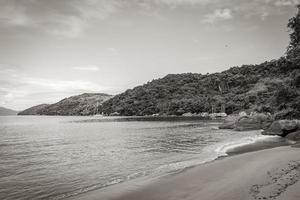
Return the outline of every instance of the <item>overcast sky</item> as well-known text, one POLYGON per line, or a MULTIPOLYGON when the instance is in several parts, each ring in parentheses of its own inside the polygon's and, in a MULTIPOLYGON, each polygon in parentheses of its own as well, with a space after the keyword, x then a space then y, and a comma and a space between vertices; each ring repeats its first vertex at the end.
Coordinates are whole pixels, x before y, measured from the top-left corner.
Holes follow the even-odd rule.
POLYGON ((244 64, 256 64, 268 60, 275 59, 283 55, 289 40, 286 25, 289 18, 295 14, 297 0, 120 0, 0 0, 0 106, 21 110, 42 103, 52 103, 69 96, 86 92, 100 92, 116 94, 138 85, 166 75, 170 73, 179 73, 190 72, 199 73, 216 72, 244 64))

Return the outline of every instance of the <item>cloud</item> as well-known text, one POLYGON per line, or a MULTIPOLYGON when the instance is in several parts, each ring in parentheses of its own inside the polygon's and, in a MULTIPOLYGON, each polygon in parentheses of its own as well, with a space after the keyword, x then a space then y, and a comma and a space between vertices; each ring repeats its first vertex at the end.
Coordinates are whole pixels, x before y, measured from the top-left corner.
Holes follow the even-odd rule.
MULTIPOLYGON (((85 22, 81 19, 77 17, 71 16, 65 16, 64 18, 57 23, 57 21, 50 21, 46 23, 48 23, 48 27, 46 28, 42 28, 46 31, 45 32, 55 35, 73 38, 78 37, 83 31, 87 26, 87 23, 85 22)), ((57 19, 60 18, 62 17, 57 17, 57 19)))
POLYGON ((122 4, 122 1, 114 0, 109 1, 107 0, 88 0, 84 1, 78 0, 61 0, 57 1, 35 0, 0 0, 0 26, 4 26, 7 28, 30 28, 43 31, 47 33, 67 37, 76 37, 83 33, 84 30, 92 24, 93 20, 103 20, 105 19, 117 11, 122 4))
POLYGON ((98 71, 99 69, 99 67, 95 65, 89 65, 87 66, 81 66, 73 67, 74 70, 87 71, 98 71))
POLYGON ((63 98, 68 96, 75 95, 87 92, 106 92, 111 90, 111 88, 104 86, 98 84, 90 81, 84 80, 63 80, 44 78, 31 77, 16 68, 8 66, 6 67, 0 64, 0 106, 21 110, 28 107, 42 103, 53 103, 63 98))
POLYGON ((43 89, 47 88, 47 90, 60 91, 96 91, 105 90, 106 88, 94 83, 93 83, 89 81, 78 80, 74 81, 58 80, 54 79, 46 79, 30 77, 25 77, 22 81, 26 84, 34 88, 39 89, 43 89))
POLYGON ((6 26, 10 26, 19 27, 17 26, 24 27, 31 26, 32 24, 32 20, 26 15, 25 10, 23 7, 14 6, 10 5, 5 5, 7 6, 1 6, 0 11, 0 22, 4 24, 6 26))
MULTIPOLYGON (((34 0, 0 0, 0 27, 7 29, 27 28, 36 32, 43 32, 52 35, 73 38, 81 36, 89 27, 93 27, 96 23, 110 19, 114 19, 113 23, 125 26, 131 26, 132 21, 121 16, 129 16, 133 11, 137 13, 145 13, 154 15, 159 19, 163 19, 166 14, 165 9, 182 8, 195 10, 196 9, 203 10, 217 7, 226 9, 217 9, 212 13, 205 16, 203 22, 212 24, 218 21, 232 19, 232 12, 246 16, 259 16, 263 19, 277 12, 275 7, 292 6, 297 4, 298 0, 208 0, 153 0, 149 1, 141 0, 132 0, 128 1, 120 0, 34 0)), ((199 15, 203 14, 199 11, 199 15)))
POLYGON ((109 53, 110 51, 110 54, 115 56, 119 55, 119 50, 117 48, 111 47, 107 49, 108 51, 109 53))
POLYGON ((276 1, 275 1, 274 5, 279 7, 284 6, 294 6, 298 4, 299 2, 299 0, 278 0, 276 1))
POLYGON ((209 4, 214 2, 216 0, 155 0, 153 1, 157 4, 163 4, 173 6, 178 5, 176 6, 184 5, 188 5, 203 4, 201 5, 205 4, 209 4))
POLYGON ((228 20, 233 18, 232 13, 232 11, 230 9, 226 8, 224 9, 216 9, 213 13, 206 15, 204 19, 201 21, 204 23, 208 23, 213 24, 218 21, 223 20, 228 20))

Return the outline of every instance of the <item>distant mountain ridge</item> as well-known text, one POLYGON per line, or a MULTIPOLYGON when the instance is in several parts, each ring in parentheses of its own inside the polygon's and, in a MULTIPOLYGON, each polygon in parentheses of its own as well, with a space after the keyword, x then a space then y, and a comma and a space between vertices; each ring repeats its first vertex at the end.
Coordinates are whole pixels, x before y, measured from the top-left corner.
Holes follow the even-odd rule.
POLYGON ((19 113, 19 115, 28 115, 28 113, 32 115, 67 115, 65 116, 72 115, 88 115, 95 114, 99 113, 98 107, 105 101, 111 98, 113 96, 112 95, 101 93, 84 93, 84 94, 72 96, 64 99, 56 103, 52 104, 43 104, 29 108, 19 113))
POLYGON ((3 107, 0 107, 0 116, 16 115, 17 115, 18 111, 17 111, 3 107))

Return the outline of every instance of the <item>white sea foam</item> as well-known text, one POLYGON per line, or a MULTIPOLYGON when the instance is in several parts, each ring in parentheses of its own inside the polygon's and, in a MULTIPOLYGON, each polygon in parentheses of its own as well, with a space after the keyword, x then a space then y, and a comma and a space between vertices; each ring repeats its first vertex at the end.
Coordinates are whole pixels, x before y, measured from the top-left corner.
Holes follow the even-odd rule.
MULTIPOLYGON (((196 156, 188 160, 185 160, 171 163, 163 165, 155 169, 152 169, 151 172, 144 172, 144 176, 145 175, 147 174, 155 177, 160 176, 164 176, 164 175, 180 171, 190 167, 192 167, 213 161, 222 156, 228 156, 227 152, 230 150, 235 148, 245 146, 243 145, 253 144, 257 142, 266 140, 267 141, 274 140, 278 139, 278 136, 268 136, 257 134, 253 135, 253 133, 250 134, 253 136, 244 136, 235 138, 231 138, 222 142, 217 143, 206 147, 196 156)), ((136 176, 132 177, 136 178, 136 176)), ((138 174, 141 175, 141 173, 138 174)), ((130 179, 132 178, 131 176, 130 179)))
POLYGON ((253 144, 260 141, 274 139, 274 138, 278 138, 278 136, 257 135, 256 135, 253 136, 245 137, 228 142, 224 142, 219 144, 216 144, 215 152, 219 155, 217 156, 226 156, 228 151, 235 148, 240 147, 251 144, 253 144))

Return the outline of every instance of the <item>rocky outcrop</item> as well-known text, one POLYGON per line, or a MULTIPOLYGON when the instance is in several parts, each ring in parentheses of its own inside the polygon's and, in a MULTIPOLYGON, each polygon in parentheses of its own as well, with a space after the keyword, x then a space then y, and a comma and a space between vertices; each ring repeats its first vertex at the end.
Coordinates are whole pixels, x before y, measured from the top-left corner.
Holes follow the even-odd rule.
POLYGON ((257 130, 264 129, 269 126, 272 122, 272 118, 271 115, 266 114, 262 113, 254 113, 251 115, 246 115, 240 116, 234 115, 236 116, 231 116, 227 119, 225 120, 224 124, 220 125, 219 128, 222 129, 233 129, 238 131, 257 130))
POLYGON ((261 113, 259 113, 252 115, 248 116, 244 116, 237 120, 235 124, 235 130, 239 131, 254 130, 258 130, 267 128, 272 122, 272 117, 269 115, 261 113))
POLYGON ((300 141, 300 120, 277 120, 272 123, 271 126, 261 133, 264 135, 275 135, 279 136, 284 137, 289 140, 296 141, 300 141))
POLYGON ((235 127, 235 122, 241 117, 238 115, 231 114, 233 115, 228 115, 225 119, 223 124, 219 125, 219 128, 222 129, 234 129, 235 127))
POLYGON ((284 137, 293 132, 300 130, 300 120, 277 120, 272 123, 271 126, 261 133, 264 135, 276 135, 284 137))
POLYGON ((296 141, 300 141, 300 130, 293 132, 289 134, 285 137, 286 139, 296 141))
POLYGON ((234 129, 238 131, 254 130, 258 130, 261 129, 261 125, 260 121, 255 118, 249 117, 250 116, 245 116, 237 120, 235 124, 235 128, 234 129))

